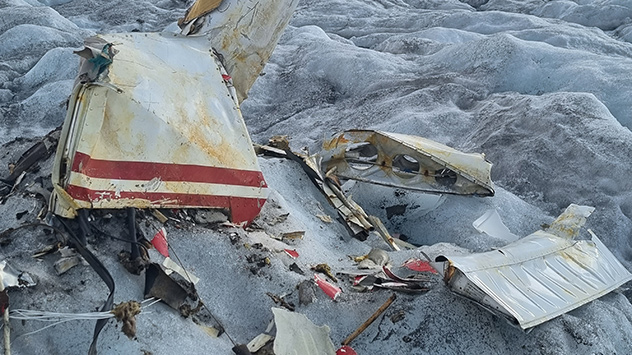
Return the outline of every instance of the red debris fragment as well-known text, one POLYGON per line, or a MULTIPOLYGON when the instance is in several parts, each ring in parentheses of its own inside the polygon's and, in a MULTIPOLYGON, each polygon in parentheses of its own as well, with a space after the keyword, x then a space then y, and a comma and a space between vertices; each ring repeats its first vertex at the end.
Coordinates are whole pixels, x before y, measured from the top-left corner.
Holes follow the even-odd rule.
POLYGON ((315 281, 318 286, 330 297, 335 301, 338 296, 342 292, 340 288, 330 283, 324 278, 317 274, 314 274, 315 281))
POLYGON ((285 253, 291 257, 295 259, 299 257, 298 251, 289 249, 284 249, 285 253))
POLYGON ((431 272, 436 274, 437 272, 430 264, 429 262, 418 259, 412 258, 404 262, 403 266, 411 270, 419 272, 431 272))
POLYGON ((230 76, 226 74, 222 74, 223 81, 224 79, 226 82, 230 82, 228 81, 232 80, 231 76, 230 76))
POLYGON ((166 231, 164 227, 162 227, 154 236, 151 242, 158 252, 164 256, 167 257, 169 256, 168 245, 166 238, 166 231))
POLYGON ((360 284, 363 280, 367 278, 368 275, 358 275, 354 277, 353 286, 356 286, 360 284))
POLYGON ((336 351, 336 355, 357 355, 357 353, 354 349, 347 345, 344 345, 336 351))

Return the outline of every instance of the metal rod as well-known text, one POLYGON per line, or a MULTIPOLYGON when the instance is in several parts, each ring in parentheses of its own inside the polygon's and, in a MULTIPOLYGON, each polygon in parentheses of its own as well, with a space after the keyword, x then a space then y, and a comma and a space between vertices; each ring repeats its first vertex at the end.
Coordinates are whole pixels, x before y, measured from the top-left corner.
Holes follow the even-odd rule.
POLYGON ((137 241, 136 228, 136 213, 135 208, 131 207, 127 207, 127 218, 128 230, 130 235, 131 253, 130 260, 136 260, 140 255, 139 249, 137 241))
POLYGON ((342 345, 347 345, 350 343, 373 323, 392 303, 396 299, 396 295, 393 293, 385 303, 366 321, 350 335, 342 342, 342 345))

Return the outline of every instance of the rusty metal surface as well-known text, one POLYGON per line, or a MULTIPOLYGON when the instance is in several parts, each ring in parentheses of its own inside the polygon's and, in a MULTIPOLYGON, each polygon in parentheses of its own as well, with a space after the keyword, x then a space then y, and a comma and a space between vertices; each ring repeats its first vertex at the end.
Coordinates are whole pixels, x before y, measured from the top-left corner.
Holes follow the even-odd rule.
POLYGON ((579 235, 586 218, 595 209, 585 206, 570 205, 566 210, 551 226, 546 232, 541 230, 502 248, 489 252, 464 256, 442 256, 441 260, 447 260, 445 278, 452 291, 475 301, 487 309, 501 314, 525 330, 563 314, 606 294, 632 279, 632 275, 621 264, 592 231, 588 230, 591 240, 574 240, 575 236, 579 235))
POLYGON ((117 52, 104 75, 95 81, 77 85, 71 97, 70 108, 63 128, 53 173, 53 182, 67 193, 55 193, 55 213, 71 217, 75 208, 170 207, 219 207, 232 210, 233 216, 239 215, 240 204, 246 204, 249 211, 236 219, 249 219, 258 213, 267 195, 267 187, 260 171, 251 141, 230 83, 221 75, 226 73, 218 60, 209 50, 210 44, 206 39, 151 33, 99 35, 102 41, 113 44, 117 52))
POLYGON ((228 73, 233 79, 240 103, 245 99, 250 88, 267 62, 297 5, 299 0, 223 0, 217 9, 196 19, 187 17, 187 23, 182 25, 182 35, 202 35, 210 40, 213 46, 223 57, 224 64, 228 73))
POLYGON ((483 154, 464 153, 439 143, 421 137, 370 130, 349 130, 338 135, 323 144, 323 150, 317 154, 322 160, 322 171, 330 171, 338 177, 388 186, 433 193, 458 194, 489 196, 494 194, 490 173, 492 164, 486 161, 483 154))

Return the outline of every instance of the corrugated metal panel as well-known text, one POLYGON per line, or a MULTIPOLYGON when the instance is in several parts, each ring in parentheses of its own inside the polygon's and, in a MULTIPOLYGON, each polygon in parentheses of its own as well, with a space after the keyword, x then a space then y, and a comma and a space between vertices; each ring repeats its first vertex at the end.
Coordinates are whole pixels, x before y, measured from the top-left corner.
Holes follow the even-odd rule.
POLYGON ((593 211, 590 207, 571 205, 551 226, 548 231, 539 231, 497 250, 489 252, 464 256, 445 256, 449 264, 446 274, 447 281, 453 291, 476 301, 487 308, 504 314, 525 329, 535 326, 569 311, 604 295, 630 280, 632 276, 596 236, 589 230, 592 240, 573 240, 572 236, 577 235, 587 216, 593 211))
POLYGON ((117 52, 107 70, 107 77, 77 86, 63 130, 53 175, 54 183, 60 185, 66 193, 57 195, 74 201, 56 204, 56 213, 72 217, 74 208, 171 207, 212 207, 230 210, 233 222, 249 222, 258 214, 267 196, 267 189, 235 97, 222 74, 223 68, 209 50, 211 44, 204 38, 193 38, 171 35, 133 33, 98 36, 103 42, 112 43, 117 52))
POLYGON ((490 196, 494 194, 490 173, 492 164, 486 161, 483 154, 464 153, 452 148, 422 137, 368 130, 350 130, 337 135, 323 145, 324 150, 318 153, 323 162, 322 171, 329 171, 333 169, 335 175, 343 178, 432 193, 463 194, 490 196))

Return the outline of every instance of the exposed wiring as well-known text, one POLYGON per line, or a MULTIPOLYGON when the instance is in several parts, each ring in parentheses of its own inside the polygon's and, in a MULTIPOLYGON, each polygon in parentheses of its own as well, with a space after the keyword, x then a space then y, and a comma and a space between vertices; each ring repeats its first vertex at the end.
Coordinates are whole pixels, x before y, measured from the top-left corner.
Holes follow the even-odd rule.
MULTIPOLYGON (((34 331, 22 334, 15 338, 14 341, 26 336, 35 334, 53 326, 70 321, 77 320, 94 320, 114 318, 115 316, 113 312, 99 312, 77 313, 67 313, 20 309, 14 309, 10 311, 10 319, 23 320, 31 320, 49 322, 55 322, 44 327, 38 329, 34 331)), ((160 299, 154 297, 141 301, 140 304, 149 303, 141 307, 142 311, 161 301, 160 299)))

